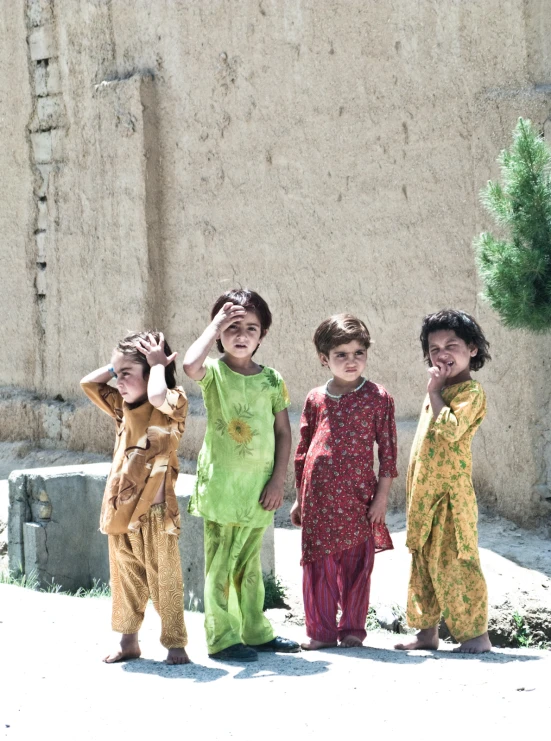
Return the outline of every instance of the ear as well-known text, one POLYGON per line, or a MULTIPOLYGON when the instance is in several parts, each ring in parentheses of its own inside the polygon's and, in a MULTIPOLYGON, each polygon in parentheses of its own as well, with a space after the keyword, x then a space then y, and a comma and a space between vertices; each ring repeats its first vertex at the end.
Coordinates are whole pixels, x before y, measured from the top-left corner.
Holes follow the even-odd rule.
POLYGON ((471 357, 475 357, 478 353, 478 347, 475 345, 471 344, 469 347, 471 357))
POLYGON ((328 358, 325 354, 321 353, 319 353, 318 356, 320 360, 322 367, 327 367, 328 365, 328 358))

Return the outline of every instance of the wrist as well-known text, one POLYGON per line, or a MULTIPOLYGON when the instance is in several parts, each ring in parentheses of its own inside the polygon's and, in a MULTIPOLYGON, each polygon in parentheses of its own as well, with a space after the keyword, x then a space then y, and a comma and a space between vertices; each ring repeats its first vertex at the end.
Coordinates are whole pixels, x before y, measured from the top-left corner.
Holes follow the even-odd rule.
POLYGON ((111 364, 109 364, 106 368, 107 372, 109 372, 112 378, 117 378, 117 374, 116 373, 113 365, 111 364))

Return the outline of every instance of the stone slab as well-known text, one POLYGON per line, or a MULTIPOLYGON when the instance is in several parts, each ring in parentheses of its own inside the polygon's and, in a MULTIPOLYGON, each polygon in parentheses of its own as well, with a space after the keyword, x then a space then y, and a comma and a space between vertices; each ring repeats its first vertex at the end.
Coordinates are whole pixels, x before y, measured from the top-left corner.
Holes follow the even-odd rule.
MULTIPOLYGON (((107 583, 109 579, 107 537, 99 532, 98 525, 101 503, 110 463, 93 464, 13 471, 9 478, 8 551, 10 570, 29 574, 34 570, 42 587, 58 584, 65 590, 74 591, 80 587, 89 589, 95 580, 107 583)), ((179 474, 176 490, 182 521, 182 530, 179 543, 185 586, 185 607, 203 610, 204 570, 203 521, 187 514, 187 505, 194 486, 195 476, 179 474)), ((274 532, 272 524, 265 536, 261 555, 263 571, 275 572, 274 532)))

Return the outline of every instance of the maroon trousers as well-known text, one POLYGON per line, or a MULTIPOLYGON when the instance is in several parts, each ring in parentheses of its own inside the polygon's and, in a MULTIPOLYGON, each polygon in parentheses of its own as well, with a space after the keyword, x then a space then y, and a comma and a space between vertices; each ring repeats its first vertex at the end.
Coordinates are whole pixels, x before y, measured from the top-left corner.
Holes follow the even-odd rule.
POLYGON ((303 595, 307 636, 317 641, 331 643, 353 635, 363 641, 366 637, 365 624, 369 607, 370 581, 374 563, 374 545, 373 536, 354 547, 326 556, 318 561, 303 564, 303 595), (337 626, 337 614, 339 607, 342 614, 337 626))

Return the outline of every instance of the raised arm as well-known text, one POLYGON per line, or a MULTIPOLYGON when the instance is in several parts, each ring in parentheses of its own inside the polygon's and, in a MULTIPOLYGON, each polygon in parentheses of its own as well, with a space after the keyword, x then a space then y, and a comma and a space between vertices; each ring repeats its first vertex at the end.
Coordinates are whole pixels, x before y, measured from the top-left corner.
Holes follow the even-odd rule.
POLYGON ((113 366, 110 364, 99 368, 91 372, 81 379, 80 383, 81 385, 91 383, 108 383, 111 379, 115 377, 113 366))
POLYGON ((174 352, 168 357, 165 352, 165 342, 163 333, 159 333, 159 342, 150 334, 148 340, 139 339, 136 344, 137 349, 145 356, 150 367, 149 378, 147 388, 148 400, 154 407, 159 408, 164 404, 167 393, 167 388, 165 376, 165 367, 175 360, 178 354, 174 352))
POLYGON ((246 314, 246 310, 241 306, 231 302, 227 302, 201 335, 190 347, 185 354, 183 364, 183 368, 186 375, 194 380, 199 381, 204 378, 206 372, 205 361, 212 347, 222 331, 231 325, 233 321, 242 317, 246 314))
POLYGON ((112 365, 107 365, 93 371, 82 378, 80 382, 82 390, 90 400, 104 412, 116 420, 122 421, 122 399, 118 391, 115 387, 107 383, 116 376, 112 365))

